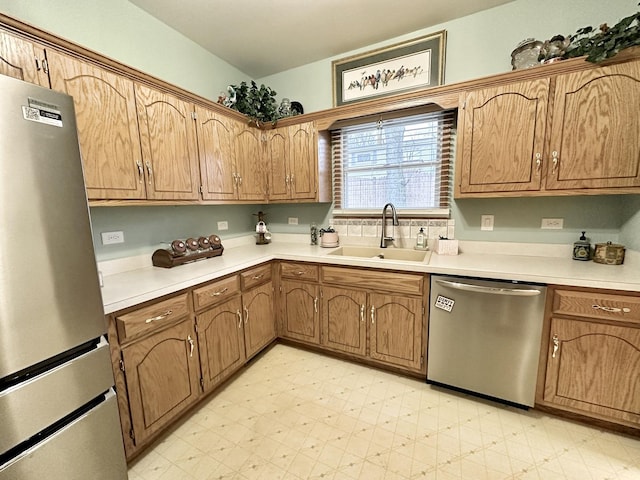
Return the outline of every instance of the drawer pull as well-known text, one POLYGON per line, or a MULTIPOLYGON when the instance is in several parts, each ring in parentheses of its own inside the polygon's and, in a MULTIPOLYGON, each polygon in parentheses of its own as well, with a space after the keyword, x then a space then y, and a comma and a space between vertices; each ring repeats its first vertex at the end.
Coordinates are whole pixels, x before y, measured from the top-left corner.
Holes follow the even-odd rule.
POLYGON ((363 303, 360 308, 360 321, 363 322, 364 322, 364 316, 365 306, 363 303))
POLYGON ((238 308, 237 313, 237 315, 239 320, 238 327, 238 329, 241 329, 242 327, 242 315, 240 310, 238 308))
POLYGON ((262 273, 260 274, 255 275, 251 278, 254 280, 258 280, 264 277, 264 274, 262 273))
POLYGON ((226 287, 221 290, 211 293, 210 296, 219 296, 226 292, 229 289, 226 287))
POLYGON ((194 342, 190 335, 189 335, 187 339, 188 342, 190 346, 190 357, 193 357, 194 346, 194 342))
POLYGON ((559 339, 557 335, 558 334, 554 334, 553 338, 552 336, 553 342, 553 347, 552 358, 556 358, 557 351, 559 350, 559 339))
POLYGON ((612 307, 603 306, 595 304, 596 305, 592 305, 592 308, 597 310, 601 310, 606 312, 615 313, 628 313, 632 310, 631 309, 626 307, 622 308, 612 307))
POLYGON ((165 312, 155 317, 152 317, 145 320, 146 325, 147 324, 152 323, 152 322, 162 320, 171 315, 173 312, 172 310, 168 310, 165 312))
POLYGON ((295 273, 295 274, 299 276, 304 275, 304 271, 299 271, 295 273))

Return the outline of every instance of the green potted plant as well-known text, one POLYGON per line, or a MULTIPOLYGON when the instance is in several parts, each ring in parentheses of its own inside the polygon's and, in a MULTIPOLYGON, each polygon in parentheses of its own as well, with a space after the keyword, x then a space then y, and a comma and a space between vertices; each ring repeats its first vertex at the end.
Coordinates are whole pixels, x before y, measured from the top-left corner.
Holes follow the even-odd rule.
POLYGON ((278 112, 278 105, 275 98, 277 92, 261 83, 259 88, 253 79, 249 85, 244 81, 237 85, 230 85, 228 89, 229 93, 229 97, 225 104, 231 108, 236 110, 248 116, 256 126, 261 127, 266 123, 271 122, 274 127, 279 117, 278 112))
POLYGON ((612 27, 608 27, 606 23, 601 25, 597 30, 590 26, 584 27, 578 30, 575 34, 570 36, 570 44, 562 58, 572 58, 587 55, 586 60, 591 62, 598 63, 614 56, 621 50, 635 46, 640 45, 640 11, 634 14, 624 18, 612 27))

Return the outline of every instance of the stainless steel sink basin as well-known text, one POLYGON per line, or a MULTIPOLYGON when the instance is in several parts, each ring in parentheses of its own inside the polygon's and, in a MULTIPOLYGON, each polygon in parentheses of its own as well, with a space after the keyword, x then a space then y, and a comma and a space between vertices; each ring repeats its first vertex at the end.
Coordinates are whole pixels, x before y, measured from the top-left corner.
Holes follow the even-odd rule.
POLYGON ((342 246, 333 251, 329 252, 328 255, 345 256, 383 260, 419 262, 424 263, 428 263, 430 258, 431 252, 427 251, 409 249, 395 248, 385 248, 361 246, 342 246))

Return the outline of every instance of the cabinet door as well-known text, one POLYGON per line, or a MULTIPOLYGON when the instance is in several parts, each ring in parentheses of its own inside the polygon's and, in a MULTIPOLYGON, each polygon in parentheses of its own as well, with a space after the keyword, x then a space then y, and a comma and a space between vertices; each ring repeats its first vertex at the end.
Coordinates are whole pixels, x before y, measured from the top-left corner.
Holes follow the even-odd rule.
POLYGON ((79 141, 84 169, 85 183, 89 199, 142 199, 146 197, 133 83, 129 80, 88 63, 82 62, 49 49, 47 53, 52 89, 73 95, 76 114, 79 141))
POLYGON ((342 288, 322 287, 322 339, 325 346, 342 351, 363 356, 366 356, 366 328, 368 317, 368 313, 366 308, 367 298, 366 292, 342 288))
POLYGON ((5 75, 38 85, 49 88, 49 79, 47 74, 42 67, 45 56, 44 49, 40 46, 26 40, 13 36, 6 32, 0 31, 0 74, 5 75))
POLYGON ((155 432, 159 430, 195 401, 199 394, 199 376, 198 353, 195 347, 195 334, 192 320, 186 320, 170 328, 150 336, 123 349, 122 353, 132 421, 136 445, 140 444, 155 432))
POLYGON ((305 199, 312 200, 316 198, 317 186, 317 143, 314 124, 310 122, 289 126, 290 145, 289 162, 291 193, 291 199, 305 199))
POLYGON ((547 155, 553 158, 548 168, 547 189, 570 189, 632 187, 640 186, 640 91, 640 60, 558 76, 556 81, 550 145, 547 155))
POLYGON ((291 192, 289 165, 289 140, 287 128, 281 128, 267 132, 266 160, 269 180, 268 190, 269 200, 286 200, 290 198, 291 192))
POLYGON ((236 155, 237 165, 238 198, 241 200, 266 200, 266 183, 264 175, 263 159, 264 159, 262 136, 261 130, 243 125, 239 125, 236 132, 236 155))
POLYGON ((192 115, 194 109, 192 105, 171 95, 154 90, 142 85, 135 85, 137 111, 140 128, 140 137, 147 184, 147 195, 149 199, 168 200, 197 200, 199 195, 199 166, 195 125, 192 115))
POLYGON ((219 383, 244 364, 246 358, 244 341, 241 298, 237 297, 200 314, 196 318, 197 329, 203 379, 203 384, 205 391, 209 390, 219 383))
POLYGON ((423 359, 422 324, 422 303, 420 299, 407 297, 378 294, 370 294, 369 299, 370 344, 370 357, 389 364, 401 366, 420 371, 422 366, 423 359))
POLYGON ((273 308, 273 290, 272 281, 261 286, 252 289, 242 295, 242 299, 244 314, 244 333, 247 358, 251 357, 273 341, 276 337, 276 332, 273 308))
POLYGON ((544 400, 562 407, 594 413, 634 423, 636 425, 640 424, 640 337, 640 329, 558 318, 552 318, 545 384, 544 400))
POLYGON ((531 191, 540 190, 541 173, 549 88, 549 79, 540 79, 510 85, 473 91, 466 96, 461 113, 462 126, 460 130, 462 137, 459 142, 460 193, 531 191))
POLYGON ((235 139, 234 121, 196 105, 197 120, 196 125, 200 163, 201 181, 203 188, 202 195, 204 200, 233 200, 237 198, 237 192, 235 164, 235 139))
POLYGON ((318 294, 319 287, 314 284, 283 280, 281 284, 282 302, 282 336, 290 338, 318 344, 320 341, 318 302, 319 301, 318 294))

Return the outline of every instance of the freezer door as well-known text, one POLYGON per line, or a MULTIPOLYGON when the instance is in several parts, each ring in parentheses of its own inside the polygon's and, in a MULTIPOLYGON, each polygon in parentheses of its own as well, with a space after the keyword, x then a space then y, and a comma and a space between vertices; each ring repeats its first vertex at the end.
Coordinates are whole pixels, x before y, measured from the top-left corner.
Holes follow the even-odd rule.
POLYGON ((103 402, 79 418, 18 457, 0 466, 0 480, 33 479, 96 480, 127 480, 127 472, 115 394, 110 390, 103 402))
POLYGON ((0 437, 0 456, 11 449, 59 421, 106 392, 113 384, 113 375, 111 370, 109 344, 103 339, 96 349, 29 380, 0 392, 0 423, 2 430, 0 437))
POLYGON ((106 331, 79 150, 72 97, 0 75, 0 214, 3 248, 0 258, 0 379, 102 335, 106 331))

